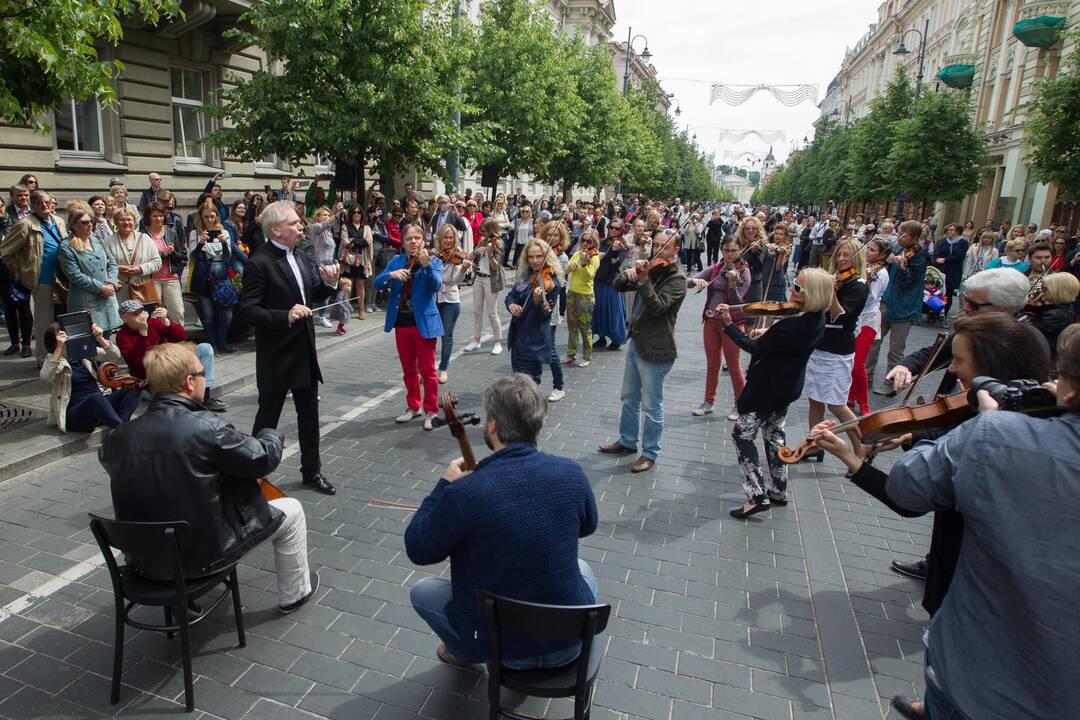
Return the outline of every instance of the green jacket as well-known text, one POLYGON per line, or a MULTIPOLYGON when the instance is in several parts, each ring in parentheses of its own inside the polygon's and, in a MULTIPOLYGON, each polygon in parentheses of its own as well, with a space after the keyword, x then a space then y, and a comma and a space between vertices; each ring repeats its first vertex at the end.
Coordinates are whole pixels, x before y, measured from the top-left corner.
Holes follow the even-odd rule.
POLYGON ((634 303, 630 335, 640 356, 647 361, 672 361, 676 359, 675 326, 679 310, 687 292, 687 278, 675 263, 667 267, 650 272, 649 282, 641 284, 629 280, 625 272, 619 274, 614 280, 613 285, 617 291, 636 291, 638 296, 634 303))

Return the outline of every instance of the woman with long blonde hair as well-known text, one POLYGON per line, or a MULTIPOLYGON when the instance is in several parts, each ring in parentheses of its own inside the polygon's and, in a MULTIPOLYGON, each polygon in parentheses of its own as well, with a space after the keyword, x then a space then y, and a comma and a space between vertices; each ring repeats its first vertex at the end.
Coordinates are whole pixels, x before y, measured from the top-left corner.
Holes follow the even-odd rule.
POLYGON ((512 317, 507 340, 510 349, 512 370, 531 376, 539 385, 542 377, 542 367, 551 361, 553 342, 550 322, 552 313, 557 307, 559 289, 562 283, 562 271, 557 257, 548 242, 534 238, 525 243, 514 284, 506 296, 505 303, 512 317))
POLYGON ((755 216, 751 215, 743 219, 739 224, 735 234, 740 250, 740 258, 746 263, 750 273, 750 285, 741 302, 757 302, 763 299, 762 273, 767 253, 767 247, 768 239, 762 222, 755 216))
POLYGON ((194 227, 189 236, 189 261, 193 263, 190 275, 190 290, 196 299, 195 306, 204 330, 205 339, 212 344, 217 355, 234 351, 227 343, 227 336, 236 299, 235 291, 229 292, 225 285, 232 286, 228 275, 227 264, 231 256, 231 245, 228 233, 221 220, 217 207, 212 198, 207 198, 198 209, 194 221, 194 227))

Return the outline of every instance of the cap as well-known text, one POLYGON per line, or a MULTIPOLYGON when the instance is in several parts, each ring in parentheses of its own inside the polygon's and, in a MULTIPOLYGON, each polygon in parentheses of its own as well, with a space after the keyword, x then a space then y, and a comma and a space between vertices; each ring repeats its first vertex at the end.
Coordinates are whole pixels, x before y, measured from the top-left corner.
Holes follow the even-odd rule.
POLYGON ((110 188, 117 185, 122 185, 124 184, 123 180, 119 178, 114 177, 109 180, 108 185, 110 188))
POLYGON ((119 312, 121 315, 129 313, 136 313, 142 311, 145 306, 137 300, 129 299, 119 304, 119 312))

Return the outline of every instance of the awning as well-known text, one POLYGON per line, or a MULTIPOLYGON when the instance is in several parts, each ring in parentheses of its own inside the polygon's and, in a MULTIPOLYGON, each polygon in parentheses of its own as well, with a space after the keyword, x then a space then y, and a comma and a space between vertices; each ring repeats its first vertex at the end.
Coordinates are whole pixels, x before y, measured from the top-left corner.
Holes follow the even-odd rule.
POLYGON ((937 74, 938 79, 951 88, 960 89, 967 88, 972 85, 975 73, 975 66, 972 64, 954 64, 943 67, 937 74))
POLYGON ((1061 31, 1066 24, 1068 18, 1061 16, 1040 16, 1022 20, 1016 23, 1013 29, 1013 35, 1026 46, 1048 49, 1058 41, 1061 31))

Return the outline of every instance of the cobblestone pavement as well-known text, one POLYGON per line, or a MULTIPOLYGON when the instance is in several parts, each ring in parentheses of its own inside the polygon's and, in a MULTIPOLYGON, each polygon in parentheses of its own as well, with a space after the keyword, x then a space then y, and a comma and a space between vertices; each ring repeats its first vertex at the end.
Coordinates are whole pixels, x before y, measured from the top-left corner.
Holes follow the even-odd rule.
MULTIPOLYGON (((678 325, 680 357, 666 383, 664 450, 653 472, 631 475, 632 457, 615 460, 594 451, 599 443, 615 437, 624 353, 597 350, 590 368, 567 368, 567 397, 552 407, 542 436, 542 449, 579 460, 591 479, 601 511, 598 532, 582 541, 581 554, 597 571, 601 600, 613 605, 593 715, 594 719, 702 720, 829 718, 858 720, 885 716, 893 693, 913 694, 921 687, 921 585, 888 571, 889 560, 919 557, 928 545, 929 519, 902 520, 846 482, 837 461, 796 466, 791 473, 793 503, 745 521, 731 519, 727 511, 741 502, 740 478, 726 415, 731 404, 730 384, 724 375, 716 415, 695 419, 689 411, 701 401, 704 363, 699 320, 704 295, 689 296, 678 325)), ((407 512, 366 506, 370 496, 420 501, 458 450, 451 434, 392 422, 405 405, 392 338, 378 334, 321 357, 327 382, 322 391, 323 467, 340 492, 331 498, 301 489, 296 455, 289 454, 274 479, 304 503, 308 519, 311 564, 321 569, 322 586, 315 601, 291 616, 278 615, 271 552, 264 546, 251 553, 239 569, 249 642, 238 650, 229 609, 196 627, 193 639, 196 718, 470 719, 487 717, 485 674, 442 665, 435 659, 436 640, 408 604, 409 587, 427 573, 448 573, 447 566, 415 568, 402 551, 407 512)), ((11 718, 159 717, 184 711, 179 647, 159 634, 128 630, 120 705, 108 705, 114 599, 87 524, 87 511, 111 512, 107 480, 93 453, 82 453, 0 484, 0 716, 11 718)), ((448 387, 460 397, 460 410, 480 409, 483 388, 510 367, 508 354, 493 356, 486 352, 455 358, 448 387)), ((251 427, 256 403, 254 387, 229 395, 229 418, 242 430, 251 427)), ((556 718, 573 714, 568 702, 518 698, 518 711, 556 718)), ((789 441, 796 442, 806 427, 805 403, 789 412, 789 441)), ((473 325, 468 306, 457 327, 458 348, 467 340, 473 325)), ((914 348, 928 340, 931 332, 917 328, 909 341, 914 348)), ((284 430, 295 438, 293 418, 287 413, 284 430)), ((485 449, 474 429, 474 447, 485 449)))

